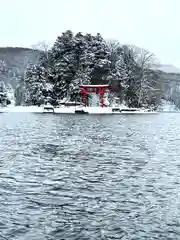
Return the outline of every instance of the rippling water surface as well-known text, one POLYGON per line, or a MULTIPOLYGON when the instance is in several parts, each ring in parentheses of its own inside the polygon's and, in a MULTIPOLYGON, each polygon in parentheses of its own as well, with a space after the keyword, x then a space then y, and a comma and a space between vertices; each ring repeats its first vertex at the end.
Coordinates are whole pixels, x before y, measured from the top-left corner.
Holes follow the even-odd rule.
POLYGON ((53 240, 67 239, 78 240, 121 239, 125 240, 164 239, 180 239, 180 114, 165 114, 137 116, 106 116, 46 115, 36 114, 0 114, 0 239, 17 240, 53 240))

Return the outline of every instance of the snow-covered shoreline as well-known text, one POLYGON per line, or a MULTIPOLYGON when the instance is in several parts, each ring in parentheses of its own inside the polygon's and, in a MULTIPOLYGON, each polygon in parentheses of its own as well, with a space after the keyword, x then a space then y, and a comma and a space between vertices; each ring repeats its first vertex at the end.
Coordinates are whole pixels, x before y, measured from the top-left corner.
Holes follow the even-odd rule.
MULTIPOLYGON (((43 107, 31 106, 15 106, 17 107, 12 107, 0 108, 0 112, 6 112, 4 113, 13 112, 19 112, 36 113, 42 113, 44 112, 44 108, 43 107)), ((107 113, 111 114, 112 112, 112 108, 108 108, 94 107, 86 107, 82 109, 85 109, 90 114, 103 114, 107 113)), ((54 113, 75 113, 76 107, 61 107, 59 108, 54 108, 54 113)))
MULTIPOLYGON (((157 112, 153 112, 141 111, 141 110, 134 112, 135 111, 121 112, 114 112, 112 111, 112 107, 103 107, 105 108, 99 107, 83 107, 82 109, 89 114, 150 114, 155 113, 157 112)), ((14 106, 16 107, 10 106, 12 107, 0 108, 0 112, 3 113, 44 113, 44 109, 43 107, 31 106, 14 106)), ((75 114, 75 110, 77 110, 77 107, 62 107, 58 108, 54 108, 54 113, 57 114, 75 114)))

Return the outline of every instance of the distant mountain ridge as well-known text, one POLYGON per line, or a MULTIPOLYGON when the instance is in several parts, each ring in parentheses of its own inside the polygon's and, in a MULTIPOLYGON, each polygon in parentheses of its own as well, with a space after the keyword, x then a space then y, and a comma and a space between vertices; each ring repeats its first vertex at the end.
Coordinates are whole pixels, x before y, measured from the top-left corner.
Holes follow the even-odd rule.
POLYGON ((180 105, 180 69, 177 67, 173 65, 169 64, 154 64, 152 67, 152 69, 159 71, 159 72, 161 79, 163 91, 163 99, 172 103, 179 107, 180 105))
POLYGON ((166 73, 179 73, 180 75, 180 68, 177 67, 173 65, 169 64, 153 64, 152 69, 158 70, 162 71, 166 73))
POLYGON ((18 75, 22 75, 24 72, 24 71, 29 63, 35 63, 38 61, 40 53, 40 51, 31 49, 30 48, 12 47, 0 47, 0 61, 4 61, 6 70, 8 71, 1 72, 0 70, 0 81, 4 81, 5 85, 6 84, 10 83, 14 88, 16 84, 14 76, 18 75))

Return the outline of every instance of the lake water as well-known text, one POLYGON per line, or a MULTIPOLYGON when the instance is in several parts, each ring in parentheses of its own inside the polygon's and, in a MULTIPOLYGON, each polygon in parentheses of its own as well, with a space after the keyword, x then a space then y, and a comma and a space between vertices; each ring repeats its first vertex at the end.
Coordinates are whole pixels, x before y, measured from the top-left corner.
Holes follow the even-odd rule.
POLYGON ((0 239, 17 240, 58 240, 62 239, 83 240, 115 239, 132 240, 157 239, 180 239, 180 114, 171 113, 152 115, 130 115, 126 116, 118 115, 101 116, 63 115, 49 115, 24 113, 0 114, 0 239))

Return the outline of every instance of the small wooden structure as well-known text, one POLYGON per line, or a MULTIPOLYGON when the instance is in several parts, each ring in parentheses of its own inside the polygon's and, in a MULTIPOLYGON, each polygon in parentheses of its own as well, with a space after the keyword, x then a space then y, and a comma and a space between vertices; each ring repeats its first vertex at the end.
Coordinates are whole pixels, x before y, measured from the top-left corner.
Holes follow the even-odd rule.
POLYGON ((66 107, 72 107, 77 106, 81 106, 82 104, 78 102, 63 102, 65 103, 60 103, 60 105, 64 105, 66 107))
POLYGON ((48 104, 46 105, 44 105, 43 112, 44 113, 54 113, 54 107, 52 105, 48 104))
POLYGON ((83 96, 83 103, 86 107, 87 101, 86 103, 87 99, 87 94, 91 93, 95 93, 99 95, 100 102, 100 106, 103 107, 104 107, 104 95, 106 90, 111 88, 110 87, 109 85, 81 85, 80 88, 80 92, 83 96))

